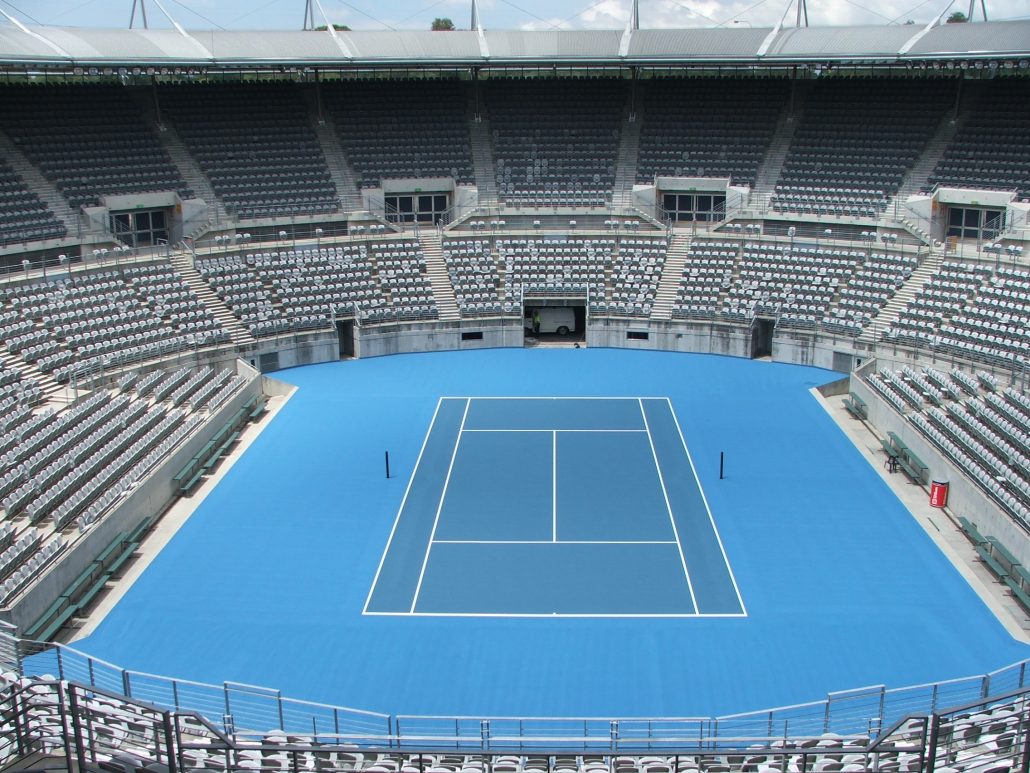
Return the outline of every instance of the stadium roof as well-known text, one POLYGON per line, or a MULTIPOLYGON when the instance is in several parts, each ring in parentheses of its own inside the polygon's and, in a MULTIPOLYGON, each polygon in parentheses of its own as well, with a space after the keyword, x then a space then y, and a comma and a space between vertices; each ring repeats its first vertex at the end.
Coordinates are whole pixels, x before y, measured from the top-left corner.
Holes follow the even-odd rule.
POLYGON ((264 31, 256 32, 167 29, 109 29, 11 25, 0 27, 0 64, 10 67, 204 67, 219 68, 291 66, 339 68, 401 66, 426 67, 438 66, 599 65, 767 65, 809 63, 889 64, 931 60, 1025 60, 1030 57, 1030 20, 960 24, 829 27, 726 28, 548 31, 264 31))

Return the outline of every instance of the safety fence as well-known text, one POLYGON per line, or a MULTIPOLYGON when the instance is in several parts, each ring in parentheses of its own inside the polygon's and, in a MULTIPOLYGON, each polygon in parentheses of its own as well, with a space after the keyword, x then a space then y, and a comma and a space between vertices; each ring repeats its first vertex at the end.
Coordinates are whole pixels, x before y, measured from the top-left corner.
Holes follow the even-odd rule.
POLYGON ((846 738, 875 738, 899 719, 912 715, 930 715, 942 709, 1026 688, 1028 660, 986 674, 899 688, 874 686, 828 694, 825 700, 717 717, 630 718, 478 717, 391 715, 289 698, 276 689, 230 682, 215 685, 124 669, 64 645, 27 642, 0 631, 0 656, 4 670, 32 677, 47 677, 81 684, 169 710, 194 712, 217 724, 223 733, 282 732, 390 748, 455 749, 541 748, 600 749, 612 751, 722 748, 756 744, 768 745, 788 739, 817 738, 829 733, 846 738))

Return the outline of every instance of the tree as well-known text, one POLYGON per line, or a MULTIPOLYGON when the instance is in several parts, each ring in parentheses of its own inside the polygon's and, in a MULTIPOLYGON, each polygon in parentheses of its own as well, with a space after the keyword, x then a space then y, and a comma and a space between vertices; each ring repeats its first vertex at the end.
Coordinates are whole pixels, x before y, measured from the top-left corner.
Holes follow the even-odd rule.
POLYGON ((453 22, 450 18, 442 18, 438 17, 433 20, 431 27, 431 30, 436 31, 451 31, 455 30, 455 26, 453 22))
MULTIPOLYGON (((339 31, 351 31, 350 27, 346 25, 338 24, 334 23, 333 26, 334 30, 339 31)), ((315 31, 327 31, 327 25, 322 25, 315 28, 314 27, 315 31)))
POLYGON ((959 11, 955 11, 947 18, 947 23, 964 23, 968 21, 967 17, 963 12, 959 11))

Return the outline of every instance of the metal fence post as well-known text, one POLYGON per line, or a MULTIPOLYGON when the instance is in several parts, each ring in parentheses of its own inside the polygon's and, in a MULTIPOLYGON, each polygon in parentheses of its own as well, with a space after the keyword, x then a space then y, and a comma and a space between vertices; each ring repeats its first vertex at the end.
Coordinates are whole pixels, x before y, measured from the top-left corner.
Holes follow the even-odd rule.
POLYGON ((936 713, 930 715, 930 730, 928 740, 926 740, 924 728, 924 746, 927 755, 923 769, 924 773, 934 773, 937 759, 937 746, 939 742, 940 718, 936 713))
POLYGON ((128 670, 123 670, 122 672, 123 694, 128 697, 132 697, 131 689, 130 676, 128 670))
POLYGON ((172 725, 171 713, 167 711, 162 712, 162 723, 165 737, 166 759, 166 764, 170 773, 177 773, 178 767, 175 738, 172 725))

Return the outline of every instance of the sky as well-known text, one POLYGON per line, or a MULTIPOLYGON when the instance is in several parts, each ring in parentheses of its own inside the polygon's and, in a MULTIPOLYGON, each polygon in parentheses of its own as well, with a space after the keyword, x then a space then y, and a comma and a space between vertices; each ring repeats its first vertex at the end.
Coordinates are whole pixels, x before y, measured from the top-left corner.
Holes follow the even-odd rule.
MULTIPOLYGON (((145 3, 150 26, 169 27, 161 6, 186 29, 300 29, 303 25, 305 0, 135 0, 145 3)), ((478 0, 481 24, 487 29, 623 29, 628 16, 631 0, 478 0)), ((788 23, 794 18, 794 0, 639 0, 640 26, 646 28, 733 26, 772 26, 786 14, 788 23)), ((434 17, 451 18, 458 28, 469 28, 471 0, 318 0, 330 20, 357 29, 428 29, 434 17)), ((809 24, 821 26, 929 22, 951 4, 949 11, 968 11, 969 0, 808 0, 809 24)), ((0 9, 27 24, 127 28, 134 0, 0 0, 0 9)), ((1030 0, 985 0, 990 20, 1030 18, 1030 0)), ((8 23, 0 13, 0 24, 8 23)))

